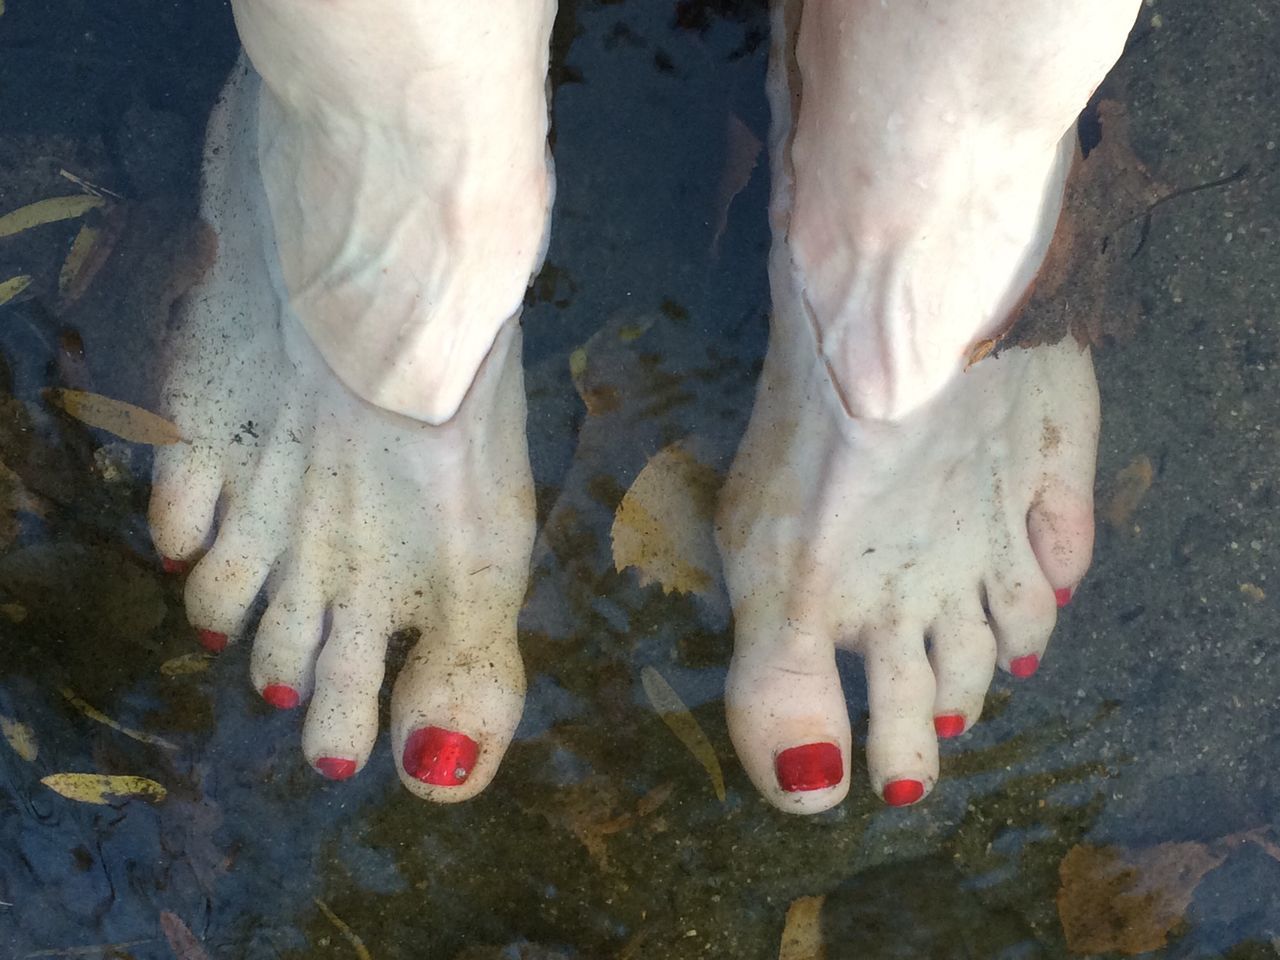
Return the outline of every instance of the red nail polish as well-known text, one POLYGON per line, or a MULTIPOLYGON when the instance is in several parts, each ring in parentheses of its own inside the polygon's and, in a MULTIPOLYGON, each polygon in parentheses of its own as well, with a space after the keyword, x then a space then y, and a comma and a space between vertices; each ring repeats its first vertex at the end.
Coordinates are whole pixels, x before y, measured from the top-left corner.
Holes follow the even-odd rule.
POLYGON ((297 706, 300 701, 300 695, 292 688, 283 684, 270 684, 265 687, 262 692, 263 699, 276 708, 281 710, 290 709, 297 706))
POLYGON ((1036 672, 1038 668, 1039 662, 1038 656, 1034 654, 1030 654, 1025 656, 1013 659, 1010 663, 1010 673, 1014 676, 1020 678, 1025 678, 1030 676, 1036 672))
POLYGON ((186 573, 190 565, 185 561, 162 556, 161 561, 163 571, 167 574, 181 574, 186 573))
POLYGON ((198 631, 198 640, 200 644, 208 650, 214 653, 221 653, 226 647, 228 643, 228 638, 226 634, 210 630, 202 629, 198 631))
POLYGON ((315 769, 330 780, 339 781, 346 780, 356 773, 356 761, 351 759, 331 757, 320 757, 314 763, 315 769))
POLYGON ((817 742, 789 748, 780 752, 775 759, 775 773, 781 789, 787 792, 797 792, 823 789, 839 783, 843 777, 843 759, 840 749, 836 744, 828 742, 817 742))
POLYGON ((402 759, 404 769, 411 776, 425 783, 438 786, 456 786, 464 783, 474 767, 478 754, 478 744, 466 735, 434 726, 430 726, 413 731, 407 739, 402 759))
POLYGON ((958 714, 948 714, 934 717, 934 723, 936 734, 942 738, 953 738, 960 735, 965 730, 965 720, 963 716, 958 714))
POLYGON ((1065 587, 1054 590, 1056 603, 1059 608, 1065 607, 1070 601, 1073 595, 1071 587, 1065 587))
POLYGON ((886 803, 892 806, 903 806, 911 804, 919 800, 924 795, 924 785, 921 781, 910 779, 899 779, 886 784, 883 791, 883 797, 886 803))

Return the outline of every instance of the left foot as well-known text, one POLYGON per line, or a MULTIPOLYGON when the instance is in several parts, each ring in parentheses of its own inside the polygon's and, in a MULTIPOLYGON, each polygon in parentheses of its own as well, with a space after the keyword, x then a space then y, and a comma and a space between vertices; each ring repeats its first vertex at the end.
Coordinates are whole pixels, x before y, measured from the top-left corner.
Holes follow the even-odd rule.
POLYGON ((988 0, 960 10, 905 0, 890 7, 872 0, 836 5, 783 0, 775 9, 769 92, 774 120, 771 283, 774 306, 770 341, 752 419, 722 496, 716 528, 737 626, 726 699, 730 733, 747 772, 765 797, 783 810, 809 814, 837 804, 849 790, 852 762, 850 727, 834 657, 837 646, 864 654, 870 714, 866 753, 872 789, 892 805, 912 804, 930 791, 938 775, 937 738, 959 735, 977 720, 996 665, 1021 678, 1037 669, 1057 614, 1087 570, 1093 540, 1092 487, 1098 428, 1098 397, 1089 354, 1072 343, 1002 354, 963 369, 973 346, 998 332, 1034 277, 1057 221, 1074 117, 1120 51, 1135 6, 1106 0, 1033 0, 1003 22, 988 0), (1060 43, 1064 31, 1090 48, 1077 58, 1060 43))

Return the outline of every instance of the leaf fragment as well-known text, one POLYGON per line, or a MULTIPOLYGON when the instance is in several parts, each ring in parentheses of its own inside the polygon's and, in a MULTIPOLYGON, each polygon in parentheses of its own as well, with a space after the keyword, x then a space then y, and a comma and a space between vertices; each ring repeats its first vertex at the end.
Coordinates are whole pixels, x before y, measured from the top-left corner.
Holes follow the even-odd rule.
POLYGON ((176 752, 179 748, 175 743, 159 736, 124 726, 109 717, 78 696, 68 687, 60 687, 59 693, 86 716, 95 721, 103 724, 137 741, 176 752))
POLYGON ((137 798, 157 802, 164 799, 167 794, 166 788, 154 781, 144 777, 128 775, 106 775, 70 772, 47 775, 40 782, 66 798, 79 802, 104 805, 109 805, 117 801, 137 798))
POLYGON ((1127 527, 1137 509, 1150 489, 1154 479, 1154 468, 1150 459, 1145 455, 1139 455, 1128 465, 1117 473, 1112 485, 1111 495, 1103 512, 1106 519, 1117 531, 1127 527))
POLYGON ((348 942, 352 947, 358 960, 372 960, 372 956, 359 936, 343 921, 333 912, 329 906, 316 897, 314 901, 330 922, 348 942))
POLYGON ((185 676, 206 671, 213 659, 211 655, 202 653, 188 653, 168 659, 161 664, 160 671, 164 676, 171 677, 185 676))
POLYGON ((664 677, 654 667, 646 666, 641 671, 642 685, 651 704, 663 721, 705 769, 711 781, 717 799, 723 803, 727 799, 722 769, 713 746, 698 723, 679 696, 664 677))
POLYGON ((27 724, 10 717, 0 714, 0 734, 13 750, 23 759, 29 762, 35 761, 38 755, 38 746, 33 729, 27 724))
POLYGON ((779 960, 825 960, 826 953, 820 923, 821 911, 826 896, 807 896, 798 898, 790 904, 785 919, 779 952, 779 960))
POLYGON ((65 307, 75 303, 85 293, 92 281, 106 261, 110 246, 102 228, 84 222, 76 235, 59 271, 58 286, 61 305, 65 307))
POLYGON ((18 296, 29 287, 33 279, 30 275, 20 274, 0 282, 0 307, 18 296))
POLYGON ((100 197, 88 195, 72 195, 43 199, 16 209, 0 217, 0 238, 11 236, 31 228, 80 216, 88 211, 105 205, 107 201, 100 197))
POLYGON ((181 918, 169 911, 162 911, 160 915, 160 925, 168 944, 178 960, 209 960, 207 953, 194 934, 181 918))
POLYGON ((151 445, 169 445, 186 441, 177 426, 153 413, 128 403, 85 391, 66 389, 52 389, 46 392, 49 400, 71 416, 90 426, 108 431, 127 441, 151 445))

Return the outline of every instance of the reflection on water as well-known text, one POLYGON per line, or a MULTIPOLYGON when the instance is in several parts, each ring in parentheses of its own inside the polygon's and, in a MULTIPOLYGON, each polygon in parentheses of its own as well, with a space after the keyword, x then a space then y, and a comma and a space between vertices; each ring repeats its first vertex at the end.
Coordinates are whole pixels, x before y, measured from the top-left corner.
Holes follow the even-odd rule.
MULTIPOLYGON (((998 680, 980 727, 944 751, 942 784, 920 808, 887 811, 859 784, 840 809, 803 821, 767 808, 741 773, 724 730, 721 693, 732 633, 720 589, 671 594, 614 565, 611 534, 616 508, 649 457, 678 440, 703 467, 722 472, 744 427, 765 338, 766 178, 763 161, 742 187, 742 133, 764 138, 765 18, 759 4, 564 2, 554 78, 559 192, 552 249, 525 316, 531 442, 542 526, 521 633, 531 693, 518 737, 493 788, 464 807, 428 807, 400 790, 385 748, 353 782, 327 784, 304 765, 295 717, 270 710, 249 688, 243 647, 212 662, 196 655, 178 583, 160 573, 144 527, 148 452, 59 414, 41 390, 66 385, 145 403, 159 332, 148 323, 200 256, 190 228, 201 123, 235 48, 227 13, 146 2, 124 10, 71 1, 55 9, 13 0, 0 18, 0 213, 66 191, 62 169, 129 198, 115 209, 0 239, 0 279, 33 278, 0 312, 0 638, 0 902, 4 956, 590 958, 777 956, 791 904, 790 957, 823 940, 829 957, 1030 957, 1151 951, 1177 956, 1280 956, 1280 808, 1276 585, 1278 405, 1275 127, 1277 26, 1272 12, 1244 0, 1203 9, 1187 0, 1148 4, 1112 91, 1129 105, 1135 150, 1163 183, 1189 187, 1246 167, 1240 180, 1169 202, 1155 214, 1125 294, 1147 317, 1134 342, 1098 358, 1104 410, 1099 502, 1116 507, 1101 527, 1094 572, 1060 624, 1044 670, 1019 688, 998 680), (688 706, 724 769, 726 798, 650 705, 639 678, 654 667, 688 706), (39 782, 51 773, 94 772, 144 776, 168 790, 161 802, 76 803, 39 782), (81 222, 109 235, 112 253, 81 296, 59 295, 59 272, 81 222)), ((856 732, 866 728, 860 668, 844 670, 856 732)))

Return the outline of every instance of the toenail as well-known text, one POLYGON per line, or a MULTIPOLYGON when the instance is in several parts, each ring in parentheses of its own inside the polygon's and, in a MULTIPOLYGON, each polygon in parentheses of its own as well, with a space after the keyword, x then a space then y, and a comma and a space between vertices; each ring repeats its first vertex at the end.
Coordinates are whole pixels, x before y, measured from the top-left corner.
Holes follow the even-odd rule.
POLYGON ((836 744, 828 742, 817 742, 789 748, 780 752, 775 759, 776 776, 781 789, 786 792, 796 792, 818 790, 838 784, 843 778, 843 761, 840 749, 836 744))
POLYGON ((1013 676, 1021 678, 1029 677, 1037 671, 1039 663, 1038 655, 1033 654, 1013 659, 1010 663, 1010 672, 1013 676))
POLYGON ((356 773, 356 761, 351 759, 331 757, 320 757, 314 763, 314 768, 329 780, 340 781, 348 779, 356 773))
POLYGON ((300 695, 292 688, 283 684, 269 684, 262 691, 262 698, 278 709, 290 709, 297 706, 300 701, 300 695))
POLYGON ((202 629, 198 631, 198 639, 200 644, 213 653, 220 653, 226 648, 228 641, 227 635, 216 631, 202 629))
POLYGON ((467 735, 433 726, 417 729, 408 737, 402 758, 405 771, 411 776, 427 784, 439 786, 456 786, 464 783, 474 766, 478 753, 478 744, 467 735))
POLYGON ((1072 588, 1068 587, 1055 589, 1054 593, 1056 602, 1059 608, 1065 607, 1071 600, 1073 593, 1072 588))
POLYGON ((186 573, 190 565, 185 561, 162 556, 161 563, 163 571, 167 574, 181 574, 186 573))
POLYGON ((899 779, 886 784, 883 790, 883 797, 886 803, 892 806, 905 806, 916 802, 924 795, 924 786, 922 782, 914 779, 899 779))
POLYGON ((934 722, 936 734, 942 738, 953 738, 964 732, 965 726, 965 718, 960 714, 935 715, 934 722))

